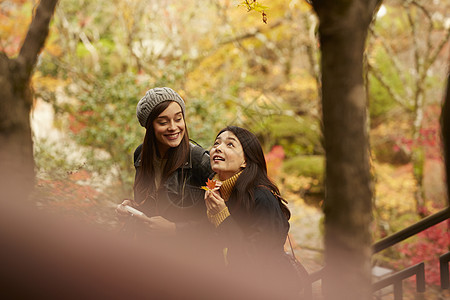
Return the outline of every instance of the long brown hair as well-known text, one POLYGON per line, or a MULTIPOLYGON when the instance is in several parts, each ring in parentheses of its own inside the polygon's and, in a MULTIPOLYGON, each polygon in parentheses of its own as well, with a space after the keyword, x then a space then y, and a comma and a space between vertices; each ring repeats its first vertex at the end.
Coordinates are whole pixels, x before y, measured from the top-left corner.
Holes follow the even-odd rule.
POLYGON ((236 182, 230 197, 236 200, 237 207, 242 207, 248 211, 253 208, 255 204, 254 195, 254 190, 256 186, 261 186, 266 188, 272 192, 279 202, 282 211, 289 221, 291 213, 286 205, 287 201, 281 197, 279 189, 269 178, 267 172, 267 167, 263 151, 260 143, 255 135, 249 131, 243 128, 235 126, 227 126, 218 133, 217 136, 226 131, 230 131, 237 137, 241 144, 243 149, 246 165, 236 182))
MULTIPOLYGON (((134 190, 135 201, 139 204, 143 204, 147 200, 148 196, 156 192, 155 179, 156 173, 154 159, 155 158, 160 156, 157 145, 156 138, 153 126, 153 122, 169 105, 172 101, 164 101, 154 108, 148 118, 146 126, 146 132, 143 143, 141 154, 141 164, 140 169, 135 179, 134 190)), ((185 125, 184 135, 182 140, 178 146, 169 148, 166 154, 167 156, 167 161, 162 172, 161 183, 163 183, 170 175, 187 161, 190 151, 188 129, 185 125)), ((186 125, 186 121, 183 113, 183 119, 186 125)))

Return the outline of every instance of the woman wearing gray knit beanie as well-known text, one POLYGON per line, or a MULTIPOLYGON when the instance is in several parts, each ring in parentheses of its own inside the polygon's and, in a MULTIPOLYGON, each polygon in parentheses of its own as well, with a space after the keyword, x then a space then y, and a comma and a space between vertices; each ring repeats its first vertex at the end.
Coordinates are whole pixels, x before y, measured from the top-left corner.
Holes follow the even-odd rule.
POLYGON ((205 215, 204 191, 200 188, 212 174, 208 152, 190 141, 185 120, 185 103, 179 94, 172 89, 167 87, 149 89, 142 99, 138 102, 136 112, 139 123, 146 128, 146 133, 142 144, 137 147, 134 153, 134 165, 136 169, 134 188, 134 200, 124 200, 116 209, 118 216, 126 220, 127 230, 132 227, 133 234, 147 233, 176 233, 192 231, 207 227, 208 222, 205 215))

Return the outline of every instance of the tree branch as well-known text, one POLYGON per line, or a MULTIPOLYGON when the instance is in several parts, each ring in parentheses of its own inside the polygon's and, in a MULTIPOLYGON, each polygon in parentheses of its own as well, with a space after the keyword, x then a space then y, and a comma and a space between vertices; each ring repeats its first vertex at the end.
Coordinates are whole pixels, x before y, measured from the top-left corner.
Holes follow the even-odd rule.
POLYGON ((32 70, 37 62, 38 55, 45 43, 48 34, 50 22, 57 4, 58 0, 41 0, 39 3, 25 39, 17 59, 22 65, 24 73, 21 74, 24 80, 28 80, 32 70))
POLYGON ((262 27, 257 27, 253 28, 242 34, 238 36, 233 37, 227 40, 223 41, 219 43, 219 47, 222 46, 232 43, 239 42, 243 40, 244 40, 255 37, 256 35, 261 33, 264 32, 269 31, 283 24, 283 19, 278 19, 270 25, 268 29, 264 29, 268 26, 262 27))
POLYGON ((370 32, 374 38, 380 41, 383 48, 386 52, 387 54, 387 58, 392 62, 392 66, 395 70, 399 77, 403 85, 406 95, 411 98, 413 97, 409 88, 408 89, 408 84, 406 79, 402 70, 403 68, 402 63, 398 60, 398 56, 393 49, 386 41, 385 39, 380 37, 376 32, 373 27, 374 26, 370 26, 369 29, 370 32))
POLYGON ((317 45, 318 41, 313 33, 315 29, 311 23, 309 19, 309 14, 303 14, 303 20, 305 24, 305 27, 308 31, 310 37, 309 42, 305 43, 306 51, 308 59, 310 66, 309 71, 312 77, 314 77, 317 87, 319 103, 322 97, 321 88, 321 72, 319 64, 317 57, 317 53, 318 49, 313 45, 314 41, 317 45))
POLYGON ((403 101, 401 97, 395 92, 394 91, 385 79, 380 70, 379 70, 373 66, 369 63, 367 63, 367 66, 369 70, 370 74, 372 74, 380 83, 386 90, 393 100, 403 107, 407 109, 407 110, 412 112, 413 108, 403 101))
POLYGON ((232 43, 235 43, 240 46, 240 42, 247 39, 254 38, 259 34, 269 31, 283 24, 283 19, 278 19, 269 26, 264 26, 263 28, 259 27, 257 28, 253 28, 242 34, 220 42, 215 46, 193 61, 191 69, 187 70, 187 73, 191 72, 197 67, 207 58, 211 56, 222 47, 232 43))
POLYGON ((450 29, 447 29, 447 33, 445 37, 441 40, 439 44, 435 49, 433 53, 429 55, 429 57, 425 63, 425 69, 427 69, 434 63, 438 56, 440 52, 449 40, 450 38, 450 29))

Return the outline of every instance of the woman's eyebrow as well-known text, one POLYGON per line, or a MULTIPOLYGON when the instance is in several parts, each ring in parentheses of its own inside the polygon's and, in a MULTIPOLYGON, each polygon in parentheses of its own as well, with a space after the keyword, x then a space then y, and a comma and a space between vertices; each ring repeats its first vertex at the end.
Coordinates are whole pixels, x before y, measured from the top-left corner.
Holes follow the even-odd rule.
POLYGON ((227 140, 238 141, 233 137, 228 137, 227 140))
MULTIPOLYGON (((169 116, 163 115, 162 116, 158 116, 157 119, 163 119, 161 118, 165 119, 169 119, 169 116)), ((178 116, 183 113, 180 111, 177 113, 175 113, 174 117, 178 116)))

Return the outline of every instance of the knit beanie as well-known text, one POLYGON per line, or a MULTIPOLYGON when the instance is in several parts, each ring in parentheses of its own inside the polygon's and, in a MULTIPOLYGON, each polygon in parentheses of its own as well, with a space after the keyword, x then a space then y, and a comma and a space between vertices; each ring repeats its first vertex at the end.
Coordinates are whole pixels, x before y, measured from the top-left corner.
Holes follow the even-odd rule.
POLYGON ((154 108, 159 104, 166 101, 174 101, 179 104, 181 108, 184 116, 185 114, 185 104, 183 100, 179 94, 172 89, 167 87, 159 87, 148 90, 143 98, 138 102, 136 112, 137 117, 141 126, 146 127, 147 120, 151 113, 154 108))

